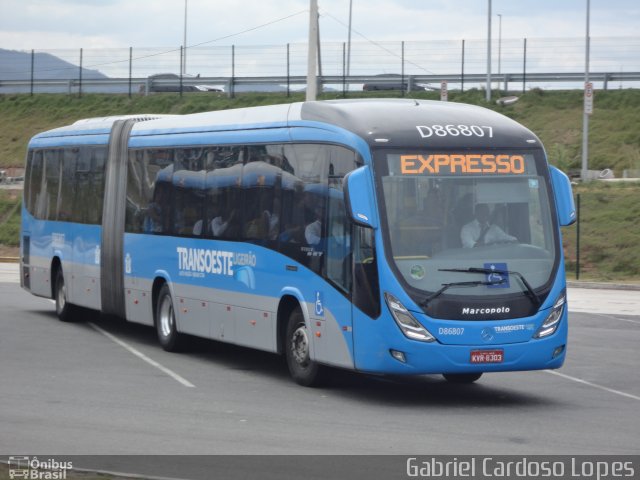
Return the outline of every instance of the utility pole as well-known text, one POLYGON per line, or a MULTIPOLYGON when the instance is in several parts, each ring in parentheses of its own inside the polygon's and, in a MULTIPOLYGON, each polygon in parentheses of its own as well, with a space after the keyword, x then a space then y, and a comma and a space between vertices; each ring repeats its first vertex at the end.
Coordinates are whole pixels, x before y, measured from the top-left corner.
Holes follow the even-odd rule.
POLYGON ((318 29, 318 5, 317 0, 310 0, 309 32, 308 37, 308 59, 307 78, 306 101, 315 101, 317 97, 317 51, 318 29))
POLYGON ((185 0, 184 22, 184 26, 183 45, 184 46, 183 55, 182 74, 186 74, 187 58, 187 0, 185 0))
POLYGON ((587 0, 586 25, 586 33, 585 64, 585 97, 583 117, 583 133, 582 156, 581 177, 583 182, 587 181, 588 171, 588 148, 589 126, 589 118, 590 112, 587 108, 586 94, 592 95, 592 89, 589 84, 589 65, 590 43, 590 0, 587 0))
POLYGON ((351 49, 351 45, 352 23, 352 0, 350 0, 349 7, 348 33, 347 55, 346 70, 346 75, 349 76, 350 74, 350 69, 351 49))
POLYGON ((500 90, 500 86, 501 66, 501 54, 502 32, 502 14, 497 14, 497 15, 499 19, 499 37, 498 42, 499 40, 498 59, 498 90, 500 90))
POLYGON ((491 101, 491 20, 492 0, 488 0, 488 22, 487 45, 487 68, 486 91, 486 101, 489 102, 491 101))

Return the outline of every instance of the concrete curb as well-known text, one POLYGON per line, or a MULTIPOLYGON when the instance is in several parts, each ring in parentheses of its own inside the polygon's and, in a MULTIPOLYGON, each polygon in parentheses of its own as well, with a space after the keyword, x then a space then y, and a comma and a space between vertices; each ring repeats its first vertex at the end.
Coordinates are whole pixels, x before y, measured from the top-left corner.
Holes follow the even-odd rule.
POLYGON ((571 288, 597 289, 600 290, 604 289, 617 290, 640 291, 640 284, 605 283, 607 282, 591 282, 571 281, 567 281, 567 286, 571 288))

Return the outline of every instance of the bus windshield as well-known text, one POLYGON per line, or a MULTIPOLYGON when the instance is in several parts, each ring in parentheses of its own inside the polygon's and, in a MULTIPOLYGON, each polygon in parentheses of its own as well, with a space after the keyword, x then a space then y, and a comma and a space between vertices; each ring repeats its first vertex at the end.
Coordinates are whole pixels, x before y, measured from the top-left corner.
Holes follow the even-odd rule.
POLYGON ((532 292, 549 286, 557 261, 558 242, 550 206, 547 168, 543 150, 437 151, 422 151, 381 149, 374 154, 379 198, 388 259, 400 280, 417 301, 423 305, 436 295, 481 298, 513 296, 538 297, 532 292))

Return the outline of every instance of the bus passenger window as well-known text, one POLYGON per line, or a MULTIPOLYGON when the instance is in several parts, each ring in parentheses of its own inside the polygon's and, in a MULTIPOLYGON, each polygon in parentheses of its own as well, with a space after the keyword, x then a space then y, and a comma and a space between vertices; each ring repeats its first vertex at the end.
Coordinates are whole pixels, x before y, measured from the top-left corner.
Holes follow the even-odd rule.
POLYGON ((205 187, 206 191, 205 204, 205 222, 206 229, 204 233, 207 237, 234 240, 239 238, 242 225, 242 193, 241 184, 243 163, 245 148, 237 146, 224 146, 222 147, 211 147, 206 153, 206 172, 205 187))
POLYGON ((193 236, 198 237, 202 235, 203 215, 203 208, 205 192, 205 172, 202 167, 203 153, 202 149, 191 148, 189 149, 178 149, 175 153, 174 172, 172 181, 174 198, 173 203, 173 234, 183 236, 193 236))
POLYGON ((353 304, 372 318, 377 318, 380 314, 381 310, 377 263, 373 230, 365 227, 356 226, 354 229, 354 271, 353 304))
POLYGON ((73 205, 74 201, 76 187, 75 182, 76 163, 79 151, 77 147, 69 147, 62 150, 62 179, 60 187, 60 193, 58 219, 61 221, 77 221, 72 217, 74 209, 73 205))
POLYGON ((30 169, 29 180, 28 184, 25 183, 25 197, 27 204, 27 208, 30 213, 37 218, 39 218, 37 206, 41 197, 41 192, 43 180, 43 159, 42 150, 36 150, 31 153, 29 165, 30 169))
POLYGON ((58 204, 61 170, 61 150, 45 150, 44 154, 45 174, 45 202, 42 206, 41 217, 50 220, 57 220, 58 216, 58 204))
POLYGON ((279 199, 280 195, 283 172, 281 168, 282 160, 282 145, 259 145, 247 147, 248 161, 243 167, 242 180, 242 186, 244 198, 244 216, 243 239, 266 245, 277 238, 280 226, 281 204, 279 199))
POLYGON ((142 225, 144 233, 165 234, 170 232, 170 228, 172 204, 172 180, 174 167, 173 162, 173 149, 150 149, 145 151, 142 163, 143 177, 143 196, 141 200, 143 221, 142 225), (150 179, 152 184, 147 183, 150 179))
POLYGON ((281 230, 279 248, 284 254, 305 265, 317 273, 321 273, 324 265, 326 226, 325 218, 327 201, 330 146, 315 144, 296 144, 294 145, 285 145, 283 163, 291 167, 291 174, 283 175, 281 230))
POLYGON ((330 179, 329 200, 327 244, 326 247, 326 272, 327 278, 346 293, 350 292, 351 288, 351 247, 350 222, 347 216, 343 196, 341 179, 330 179))

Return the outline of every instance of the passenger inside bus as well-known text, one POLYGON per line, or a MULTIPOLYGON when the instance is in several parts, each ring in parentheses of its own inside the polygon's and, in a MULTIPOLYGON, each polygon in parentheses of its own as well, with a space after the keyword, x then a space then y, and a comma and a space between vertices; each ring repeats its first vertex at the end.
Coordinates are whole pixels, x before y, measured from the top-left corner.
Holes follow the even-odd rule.
POLYGON ((475 208, 475 218, 463 226, 460 235, 461 241, 464 248, 470 248, 493 243, 517 241, 517 238, 508 234, 492 221, 489 205, 485 204, 477 204, 475 208))
POLYGON ((143 233, 163 233, 163 223, 161 207, 158 203, 152 202, 148 207, 143 223, 143 233))
POLYGON ((228 238, 238 233, 233 231, 235 226, 236 211, 234 208, 229 212, 224 212, 218 207, 214 212, 214 217, 210 223, 210 230, 213 237, 224 237, 228 238))
POLYGON ((321 242, 322 238, 322 220, 324 215, 324 211, 321 207, 317 206, 314 210, 314 220, 305 227, 305 239, 307 243, 311 246, 319 246, 321 242))

